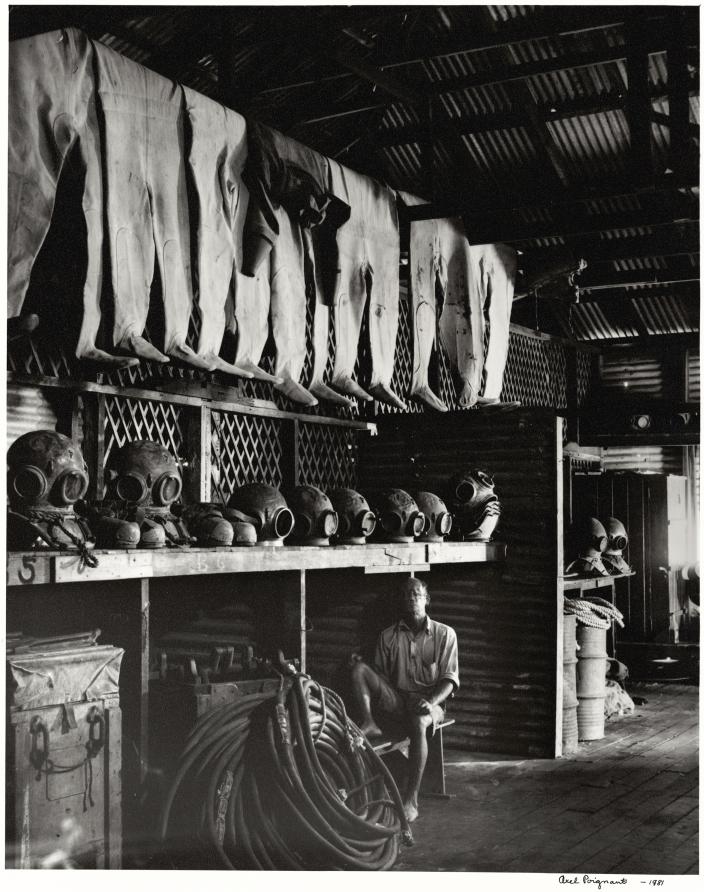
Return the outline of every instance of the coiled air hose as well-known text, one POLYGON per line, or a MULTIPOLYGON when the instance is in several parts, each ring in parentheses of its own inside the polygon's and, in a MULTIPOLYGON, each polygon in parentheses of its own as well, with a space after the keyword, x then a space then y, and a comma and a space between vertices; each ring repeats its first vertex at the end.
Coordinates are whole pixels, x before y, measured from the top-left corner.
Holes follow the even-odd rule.
POLYGON ((194 839, 226 869, 302 870, 319 869, 360 870, 389 870, 397 860, 400 836, 406 845, 412 845, 412 837, 395 780, 357 726, 348 718, 341 697, 303 675, 282 678, 278 690, 246 695, 201 717, 187 739, 162 810, 159 833, 172 852, 192 848, 194 839))
POLYGON ((590 627, 604 629, 609 629, 613 620, 621 627, 624 628, 623 615, 614 605, 601 598, 594 596, 587 598, 564 599, 564 614, 574 614, 577 618, 577 622, 590 627))

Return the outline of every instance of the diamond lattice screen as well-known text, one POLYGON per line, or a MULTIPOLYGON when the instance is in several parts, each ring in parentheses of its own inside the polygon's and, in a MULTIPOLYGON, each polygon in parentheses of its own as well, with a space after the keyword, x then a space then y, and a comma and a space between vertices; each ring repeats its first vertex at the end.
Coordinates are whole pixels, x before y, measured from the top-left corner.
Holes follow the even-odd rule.
POLYGON ((279 486, 282 482, 281 459, 282 454, 281 421, 258 416, 223 412, 213 412, 211 418, 211 480, 213 501, 227 502, 235 488, 251 482, 259 482, 279 486))
POLYGON ((355 432, 343 427, 301 423, 299 427, 298 454, 299 482, 309 484, 325 490, 341 487, 355 488, 357 477, 357 445, 355 432))
POLYGON ((105 402, 105 442, 104 461, 106 465, 112 452, 127 443, 136 440, 151 440, 159 443, 169 450, 183 468, 185 462, 184 447, 184 436, 185 408, 172 403, 125 398, 116 396, 107 396, 105 402))
POLYGON ((508 356, 505 370, 501 400, 506 402, 517 401, 526 406, 563 408, 567 406, 566 385, 566 360, 565 349, 560 343, 538 339, 523 335, 512 333, 509 342, 508 356))

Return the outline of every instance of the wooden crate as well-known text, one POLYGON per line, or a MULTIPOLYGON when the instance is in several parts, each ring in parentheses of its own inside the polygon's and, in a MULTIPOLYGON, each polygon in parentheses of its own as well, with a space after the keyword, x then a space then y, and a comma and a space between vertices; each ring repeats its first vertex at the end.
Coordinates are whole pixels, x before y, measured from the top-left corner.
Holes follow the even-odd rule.
POLYGON ((62 865, 62 852, 80 867, 121 868, 121 714, 118 695, 107 695, 97 700, 68 703, 12 712, 8 726, 6 769, 6 867, 21 868, 62 865), (94 738, 100 736, 102 746, 93 745, 93 757, 87 758, 91 729, 94 738), (48 742, 48 762, 36 753, 45 747, 44 733, 48 742), (101 715, 103 727, 96 719, 101 715))

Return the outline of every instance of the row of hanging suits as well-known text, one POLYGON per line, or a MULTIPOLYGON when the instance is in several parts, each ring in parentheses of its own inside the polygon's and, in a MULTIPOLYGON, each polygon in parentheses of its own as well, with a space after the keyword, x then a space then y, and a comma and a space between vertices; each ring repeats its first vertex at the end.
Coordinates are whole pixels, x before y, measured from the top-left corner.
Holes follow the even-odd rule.
MULTIPOLYGON (((87 260, 77 357, 116 367, 175 359, 199 368, 270 381, 291 399, 305 405, 377 399, 403 409, 403 399, 391 389, 399 314, 399 205, 420 203, 414 196, 403 195, 221 105, 148 70, 71 28, 10 43, 8 316, 20 316, 33 265, 50 226, 58 182, 69 155, 79 158, 84 171, 82 203, 87 235, 87 260), (157 346, 144 337, 154 273, 159 272, 164 314, 164 341, 157 346), (353 377, 366 305, 372 375, 365 391, 353 377), (270 331, 277 351, 272 376, 258 366, 270 331), (201 318, 196 350, 185 342, 194 306, 201 318), (236 337, 234 363, 219 356, 226 330, 236 337), (329 380, 325 381, 331 313, 335 336, 335 357, 329 380), (304 387, 301 378, 308 348, 313 350, 312 374, 304 387), (111 302, 111 331, 106 332, 101 306, 107 293, 111 302), (313 344, 306 345, 306 309, 313 317, 313 344)), ((410 282, 413 322, 413 395, 439 411, 447 408, 429 387, 428 368, 439 335, 461 382, 460 405, 499 398, 506 355, 516 261, 515 251, 502 245, 470 246, 460 220, 431 220, 411 223, 410 282)))

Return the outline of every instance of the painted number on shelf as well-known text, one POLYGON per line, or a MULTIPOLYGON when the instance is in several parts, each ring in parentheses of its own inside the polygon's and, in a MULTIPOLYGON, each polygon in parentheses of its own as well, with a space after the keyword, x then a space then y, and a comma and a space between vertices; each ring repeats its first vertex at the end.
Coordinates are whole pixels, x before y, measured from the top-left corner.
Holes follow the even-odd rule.
POLYGON ((23 555, 21 558, 8 555, 7 560, 7 574, 6 579, 8 585, 17 584, 31 584, 35 582, 36 578, 36 566, 37 558, 33 555, 23 555))

